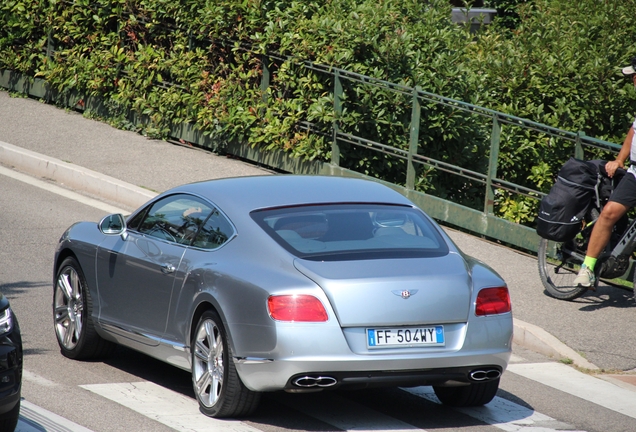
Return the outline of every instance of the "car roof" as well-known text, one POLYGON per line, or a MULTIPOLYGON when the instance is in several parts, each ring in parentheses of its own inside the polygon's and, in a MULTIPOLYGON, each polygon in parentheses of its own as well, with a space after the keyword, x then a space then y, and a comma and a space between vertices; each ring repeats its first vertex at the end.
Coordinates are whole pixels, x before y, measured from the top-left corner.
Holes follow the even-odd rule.
POLYGON ((218 179, 182 185, 165 192, 164 195, 179 192, 184 192, 196 194, 208 199, 225 211, 250 212, 257 209, 319 203, 380 203, 414 205, 409 200, 395 190, 376 182, 361 179, 332 176, 298 175, 267 175, 263 176, 250 176, 218 179))

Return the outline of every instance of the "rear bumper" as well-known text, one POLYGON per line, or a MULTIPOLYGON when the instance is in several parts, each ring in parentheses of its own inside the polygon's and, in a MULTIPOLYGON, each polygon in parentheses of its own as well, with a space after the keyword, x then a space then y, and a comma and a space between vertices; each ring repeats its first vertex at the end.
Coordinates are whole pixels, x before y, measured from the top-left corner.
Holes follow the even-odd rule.
POLYGON ((309 390, 314 391, 340 387, 353 388, 435 385, 460 385, 490 379, 496 379, 507 367, 511 352, 507 351, 464 355, 457 353, 448 356, 433 358, 389 359, 362 359, 355 355, 348 359, 321 358, 307 359, 267 360, 246 362, 240 359, 235 359, 236 368, 244 384, 253 391, 268 391, 287 390, 298 391, 309 390), (472 372, 484 372, 477 375, 477 379, 471 377, 472 372), (307 383, 301 380, 307 376, 307 383), (478 379, 483 375, 485 379, 478 379))

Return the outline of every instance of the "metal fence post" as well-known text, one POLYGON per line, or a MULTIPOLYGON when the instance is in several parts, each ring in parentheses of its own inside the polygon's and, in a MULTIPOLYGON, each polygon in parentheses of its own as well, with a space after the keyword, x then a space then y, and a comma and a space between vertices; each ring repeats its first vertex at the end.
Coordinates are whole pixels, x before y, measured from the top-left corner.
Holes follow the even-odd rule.
POLYGON ((262 93, 262 98, 263 102, 267 102, 268 95, 267 91, 270 85, 271 75, 269 65, 270 61, 268 56, 263 55, 262 57, 261 55, 262 75, 260 89, 262 93))
POLYGON ((342 112, 342 104, 341 99, 343 92, 342 83, 341 83, 339 71, 336 68, 334 75, 334 108, 335 118, 332 125, 333 133, 332 150, 331 163, 337 166, 340 164, 340 148, 337 137, 339 130, 339 122, 342 112))
POLYGON ((47 33, 47 38, 46 57, 51 60, 54 50, 54 46, 52 36, 52 29, 48 29, 50 30, 47 33))
POLYGON ((493 118, 493 124, 491 136, 491 143, 488 174, 486 181, 486 193, 484 213, 489 214, 494 214, 494 209, 495 191, 492 185, 492 179, 497 177, 498 158, 500 146, 501 126, 497 117, 496 114, 493 118))
POLYGON ((582 160, 585 158, 582 144, 582 139, 585 135, 585 133, 581 131, 579 131, 576 138, 575 145, 575 153, 574 157, 578 159, 582 160))
POLYGON ((413 157, 418 153, 419 135, 420 123, 421 107, 419 99, 419 92, 421 89, 418 85, 413 89, 412 104, 412 112, 410 128, 410 139, 408 156, 407 161, 407 167, 406 188, 412 190, 413 190, 415 185, 416 169, 413 157))

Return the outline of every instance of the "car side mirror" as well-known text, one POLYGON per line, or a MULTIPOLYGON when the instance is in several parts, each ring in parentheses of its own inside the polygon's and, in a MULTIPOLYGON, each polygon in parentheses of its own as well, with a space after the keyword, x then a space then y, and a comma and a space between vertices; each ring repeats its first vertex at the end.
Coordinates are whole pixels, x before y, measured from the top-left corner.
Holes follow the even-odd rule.
POLYGON ((126 240, 127 235, 126 228, 126 223, 123 215, 119 214, 112 214, 103 218, 98 225, 99 229, 103 234, 108 235, 121 235, 123 240, 126 240))

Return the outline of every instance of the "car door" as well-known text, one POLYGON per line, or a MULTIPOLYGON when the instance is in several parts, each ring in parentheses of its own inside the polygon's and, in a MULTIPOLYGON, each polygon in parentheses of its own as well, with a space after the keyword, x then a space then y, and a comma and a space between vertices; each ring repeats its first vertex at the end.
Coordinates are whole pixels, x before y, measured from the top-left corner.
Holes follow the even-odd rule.
POLYGON ((173 299, 170 309, 169 319, 164 338, 174 346, 189 340, 189 336, 186 333, 189 327, 185 324, 190 317, 192 310, 192 299, 196 297, 196 293, 201 290, 201 284, 207 287, 217 285, 214 281, 224 276, 217 271, 224 261, 224 254, 220 249, 235 237, 236 229, 226 216, 218 208, 213 208, 210 215, 198 231, 191 245, 184 255, 182 265, 187 271, 194 270, 184 284, 182 279, 176 282, 173 289, 173 299), (201 270, 200 265, 203 258, 205 269, 201 270))
POLYGON ((99 296, 99 322, 106 330, 147 345, 157 345, 164 334, 175 280, 180 285, 184 279, 186 270, 182 262, 184 254, 199 228, 211 210, 204 202, 188 195, 178 194, 158 200, 131 220, 126 236, 109 236, 98 248, 96 266, 99 296))

